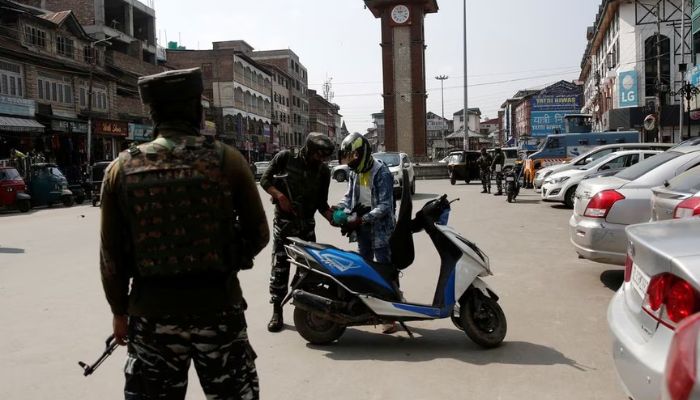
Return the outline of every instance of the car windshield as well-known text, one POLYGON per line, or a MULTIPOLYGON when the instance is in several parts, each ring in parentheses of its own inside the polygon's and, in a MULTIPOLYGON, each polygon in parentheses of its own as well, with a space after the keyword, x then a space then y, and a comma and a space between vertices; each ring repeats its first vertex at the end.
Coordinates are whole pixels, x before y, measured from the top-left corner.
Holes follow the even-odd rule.
POLYGON ((650 171, 665 163, 682 155, 683 154, 675 151, 668 151, 646 159, 622 171, 615 175, 616 177, 631 181, 635 180, 650 171))
POLYGON ((685 172, 670 180, 669 183, 668 188, 672 190, 681 192, 690 193, 696 193, 700 191, 700 167, 695 167, 685 172))
POLYGON ((453 154, 449 156, 449 163, 458 163, 462 162, 462 154, 453 154))
POLYGON ((58 168, 54 167, 49 167, 49 172, 53 175, 57 177, 63 178, 64 176, 58 168))
POLYGON ((378 154, 374 154, 374 158, 379 160, 381 161, 389 167, 399 166, 400 162, 400 158, 398 154, 382 153, 378 154))
POLYGON ((618 155, 609 154, 605 154, 605 157, 601 157, 596 159, 592 161, 587 164, 577 167, 577 169, 582 170, 590 170, 618 156, 618 155))
POLYGON ((3 169, 5 170, 0 170, 0 180, 18 180, 22 179, 20 175, 16 169, 3 169))

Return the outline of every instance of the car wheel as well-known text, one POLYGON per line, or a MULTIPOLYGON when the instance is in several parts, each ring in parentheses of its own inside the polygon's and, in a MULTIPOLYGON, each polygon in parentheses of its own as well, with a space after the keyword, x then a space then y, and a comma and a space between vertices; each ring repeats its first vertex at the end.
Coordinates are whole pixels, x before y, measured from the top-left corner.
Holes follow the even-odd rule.
POLYGON ((29 211, 31 207, 31 205, 30 201, 26 200, 25 200, 18 202, 17 207, 20 212, 24 213, 29 211))
POLYGON ((455 185, 456 183, 456 178, 454 173, 451 173, 450 176, 450 181, 451 185, 455 185))
POLYGON ((62 202, 65 207, 69 207, 73 206, 74 202, 73 196, 64 196, 62 202))
POLYGON ((337 182, 342 182, 346 181, 347 177, 347 173, 345 171, 341 170, 340 170, 335 173, 334 178, 337 182))
POLYGON ((577 188, 577 186, 573 186, 567 190, 564 200, 565 205, 569 208, 573 208, 574 204, 575 193, 577 188))

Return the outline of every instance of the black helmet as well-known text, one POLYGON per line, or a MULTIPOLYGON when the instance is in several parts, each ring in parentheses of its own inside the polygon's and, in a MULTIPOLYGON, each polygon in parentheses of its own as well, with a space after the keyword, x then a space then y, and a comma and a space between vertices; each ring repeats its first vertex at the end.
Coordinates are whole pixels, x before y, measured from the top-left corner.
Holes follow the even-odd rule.
POLYGON ((343 141, 340 148, 339 161, 341 164, 346 163, 350 169, 356 172, 365 172, 371 168, 372 166, 371 146, 368 140, 362 135, 356 132, 348 135, 343 141), (357 159, 350 159, 354 153, 357 153, 357 159))
POLYGON ((307 135, 305 143, 305 147, 308 154, 312 154, 316 153, 320 154, 324 157, 328 157, 332 156, 335 150, 335 145, 328 136, 318 132, 312 132, 307 135))
POLYGON ((197 68, 188 69, 174 70, 152 75, 140 77, 138 80, 138 85, 141 98, 144 104, 150 104, 163 102, 172 103, 183 100, 200 99, 203 92, 203 86, 201 70, 197 68))

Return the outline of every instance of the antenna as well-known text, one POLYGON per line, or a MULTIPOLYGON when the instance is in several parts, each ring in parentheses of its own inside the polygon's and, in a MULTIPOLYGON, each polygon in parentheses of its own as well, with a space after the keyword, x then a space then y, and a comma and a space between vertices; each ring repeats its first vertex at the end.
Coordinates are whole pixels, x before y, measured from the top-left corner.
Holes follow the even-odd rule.
POLYGON ((331 102, 333 102, 332 101, 334 97, 334 93, 332 90, 332 77, 328 78, 327 78, 323 85, 323 96, 326 101, 331 102))

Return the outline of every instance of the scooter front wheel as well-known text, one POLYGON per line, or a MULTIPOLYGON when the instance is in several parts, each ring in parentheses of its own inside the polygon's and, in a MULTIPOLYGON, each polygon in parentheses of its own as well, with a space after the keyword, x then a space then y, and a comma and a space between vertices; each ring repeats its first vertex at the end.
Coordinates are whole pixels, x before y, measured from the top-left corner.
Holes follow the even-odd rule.
POLYGON ((486 348, 493 348, 499 346, 505 338, 507 329, 507 324, 505 314, 499 305, 495 300, 485 296, 477 291, 472 291, 472 295, 468 297, 460 308, 460 321, 463 328, 468 337, 477 344, 486 348))
POLYGON ((297 330, 300 335, 311 344, 320 345, 326 345, 335 341, 341 337, 345 330, 346 326, 323 318, 317 313, 307 311, 299 307, 295 307, 294 312, 294 323, 297 330))

